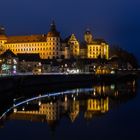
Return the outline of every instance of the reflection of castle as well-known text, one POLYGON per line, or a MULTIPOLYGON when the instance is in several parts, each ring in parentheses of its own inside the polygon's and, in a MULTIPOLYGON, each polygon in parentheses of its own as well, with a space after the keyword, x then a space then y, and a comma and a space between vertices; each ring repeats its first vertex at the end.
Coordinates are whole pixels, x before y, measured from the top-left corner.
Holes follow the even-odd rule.
POLYGON ((103 84, 94 86, 93 91, 91 91, 87 92, 83 90, 81 94, 77 94, 77 92, 72 94, 66 95, 62 95, 51 100, 51 97, 43 99, 41 102, 41 100, 37 101, 34 101, 25 105, 21 107, 15 108, 13 113, 10 115, 10 119, 15 119, 26 120, 48 122, 49 125, 54 124, 59 121, 62 117, 69 117, 67 118, 71 120, 71 122, 75 122, 79 115, 80 111, 83 112, 85 121, 86 120, 90 120, 94 118, 95 116, 100 115, 107 113, 110 109, 116 105, 120 104, 120 101, 124 99, 130 99, 130 95, 132 98, 132 94, 134 96, 136 85, 135 81, 129 81, 129 82, 113 85, 115 84, 109 85, 105 85, 103 84))
POLYGON ((80 105, 79 107, 79 101, 73 101, 70 106, 70 114, 69 115, 72 122, 74 122, 79 113, 80 107, 79 109, 80 105))
POLYGON ((108 112, 109 108, 109 98, 108 97, 104 99, 88 99, 87 104, 87 111, 85 113, 85 118, 88 119, 92 119, 94 116, 94 114, 99 113, 104 113, 108 112))
MULTIPOLYGON (((109 102, 108 98, 104 99, 105 98, 100 99, 90 99, 82 101, 78 100, 75 101, 73 98, 73 100, 59 101, 54 102, 44 103, 37 105, 32 104, 26 105, 23 107, 14 109, 14 112, 10 116, 11 119, 19 119, 35 121, 47 121, 48 123, 52 123, 58 121, 64 114, 68 114, 65 116, 69 116, 71 122, 74 122, 78 116, 80 111, 80 108, 85 109, 81 111, 84 111, 86 115, 88 111, 89 112, 97 112, 104 113, 108 111, 109 102)), ((85 117, 86 119, 86 116, 85 117)))
POLYGON ((59 118, 59 103, 54 103, 50 102, 52 103, 42 104, 39 109, 39 114, 46 115, 46 120, 51 121, 60 119, 59 118))
POLYGON ((109 108, 108 103, 109 103, 109 99, 107 98, 105 99, 89 99, 87 102, 88 106, 87 104, 87 111, 99 111, 105 113, 103 112, 107 112, 109 108))
POLYGON ((108 86, 106 85, 97 85, 94 87, 94 91, 93 94, 99 94, 100 95, 105 94, 105 95, 113 93, 115 89, 115 85, 113 84, 108 86))
POLYGON ((26 106, 28 107, 24 107, 21 109, 14 109, 14 114, 12 114, 12 118, 16 118, 17 120, 16 116, 18 117, 27 120, 25 119, 40 121, 48 121, 46 122, 56 121, 58 120, 60 115, 59 112, 59 102, 54 102, 56 103, 51 102, 49 103, 44 103, 40 105, 34 107, 34 105, 29 105, 31 106, 29 110, 28 108, 30 107, 26 106), (21 117, 22 115, 23 117, 23 118, 21 117))

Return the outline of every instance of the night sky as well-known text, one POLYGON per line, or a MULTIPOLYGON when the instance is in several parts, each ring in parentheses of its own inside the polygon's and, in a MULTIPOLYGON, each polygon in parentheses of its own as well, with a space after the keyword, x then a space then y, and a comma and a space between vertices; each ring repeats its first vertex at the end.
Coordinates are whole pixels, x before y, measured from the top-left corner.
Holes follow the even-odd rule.
POLYGON ((68 36, 73 32, 81 42, 82 41, 84 32, 86 28, 90 28, 95 38, 103 38, 111 45, 118 45, 123 48, 133 53, 140 59, 139 53, 140 49, 140 42, 139 44, 140 36, 140 0, 68 0, 10 0, 0 0, 0 25, 4 26, 8 35, 15 35, 34 34, 38 34, 47 33, 49 29, 49 26, 52 20, 55 20, 58 29, 61 33, 62 39, 68 36))

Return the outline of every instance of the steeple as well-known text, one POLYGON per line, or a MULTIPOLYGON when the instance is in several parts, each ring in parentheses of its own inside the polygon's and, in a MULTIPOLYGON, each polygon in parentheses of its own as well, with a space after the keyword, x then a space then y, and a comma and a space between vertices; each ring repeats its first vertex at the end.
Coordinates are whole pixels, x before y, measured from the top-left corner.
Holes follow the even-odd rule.
POLYGON ((0 26, 0 35, 5 35, 5 28, 2 26, 0 26))
POLYGON ((55 22, 53 20, 50 26, 50 29, 47 35, 49 37, 59 37, 59 33, 56 28, 55 22))
POLYGON ((53 20, 50 27, 50 32, 56 32, 56 28, 55 21, 53 20))

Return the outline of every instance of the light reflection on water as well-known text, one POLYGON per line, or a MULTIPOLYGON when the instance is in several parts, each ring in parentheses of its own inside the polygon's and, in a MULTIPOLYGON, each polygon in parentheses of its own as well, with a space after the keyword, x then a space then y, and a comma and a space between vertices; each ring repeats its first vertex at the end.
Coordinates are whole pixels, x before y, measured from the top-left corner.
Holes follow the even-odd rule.
MULTIPOLYGON (((31 99, 26 99, 26 95, 24 98, 18 98, 13 100, 13 104, 6 112, 2 113, 1 119, 3 127, 5 127, 5 122, 13 122, 16 124, 17 120, 21 121, 30 122, 33 124, 38 122, 46 124, 48 128, 51 128, 50 132, 51 131, 56 131, 57 126, 59 131, 59 125, 61 126, 61 130, 64 131, 63 123, 67 124, 64 119, 68 119, 71 123, 76 125, 78 121, 81 125, 88 121, 88 122, 92 124, 92 121, 98 119, 100 120, 102 118, 107 114, 113 110, 116 106, 120 106, 123 103, 125 103, 131 99, 136 96, 136 81, 134 80, 131 81, 127 81, 123 83, 107 84, 103 83, 92 86, 94 87, 86 88, 81 88, 63 91, 64 92, 43 93, 38 96, 30 98, 31 99)), ((80 127, 79 130, 78 130, 74 128, 77 133, 78 136, 80 133, 80 127)), ((86 136, 86 131, 90 130, 92 128, 86 128, 85 134, 86 136)), ((32 127, 31 133, 33 131, 34 131, 32 127)), ((75 135, 74 132, 73 135, 75 135)))

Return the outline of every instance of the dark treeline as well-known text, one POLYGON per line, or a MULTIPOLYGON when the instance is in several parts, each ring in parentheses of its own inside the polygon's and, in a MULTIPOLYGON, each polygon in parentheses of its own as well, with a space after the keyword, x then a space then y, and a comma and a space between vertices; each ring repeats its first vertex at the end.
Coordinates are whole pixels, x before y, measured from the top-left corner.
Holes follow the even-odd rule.
POLYGON ((139 64, 138 65, 138 61, 137 58, 134 56, 135 55, 123 49, 118 46, 111 46, 110 49, 110 57, 116 56, 123 61, 127 63, 127 62, 131 64, 134 68, 137 68, 139 64))

